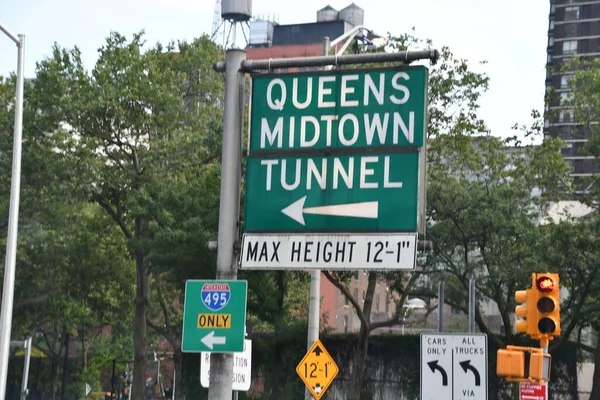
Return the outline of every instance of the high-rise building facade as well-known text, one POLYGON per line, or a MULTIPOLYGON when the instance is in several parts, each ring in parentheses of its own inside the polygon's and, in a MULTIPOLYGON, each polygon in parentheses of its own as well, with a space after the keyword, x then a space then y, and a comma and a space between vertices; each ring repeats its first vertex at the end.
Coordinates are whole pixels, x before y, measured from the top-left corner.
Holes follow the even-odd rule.
POLYGON ((570 90, 568 83, 571 72, 561 72, 564 62, 577 55, 590 59, 600 57, 600 0, 550 0, 547 53, 547 63, 546 88, 552 93, 547 109, 555 112, 547 114, 544 129, 545 135, 558 136, 567 141, 567 147, 561 150, 563 157, 572 166, 572 175, 576 184, 581 185, 583 191, 591 189, 585 178, 600 172, 596 159, 583 152, 583 147, 591 135, 582 125, 573 119, 573 112, 565 102, 569 97, 570 90))

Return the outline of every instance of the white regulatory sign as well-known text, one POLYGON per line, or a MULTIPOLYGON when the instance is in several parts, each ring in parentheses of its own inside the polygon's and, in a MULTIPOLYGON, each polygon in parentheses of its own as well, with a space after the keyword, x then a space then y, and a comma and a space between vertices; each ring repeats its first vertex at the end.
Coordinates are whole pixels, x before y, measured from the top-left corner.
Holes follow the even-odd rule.
POLYGON ((417 233, 363 234, 243 234, 242 252, 240 259, 241 268, 248 269, 294 269, 298 270, 315 269, 340 270, 411 270, 415 268, 417 241, 417 233))
MULTIPOLYGON (((252 345, 252 341, 248 339, 244 339, 244 351, 232 353, 234 358, 233 373, 233 391, 249 391, 251 384, 251 365, 252 345)), ((201 386, 207 388, 209 387, 210 368, 210 352, 201 352, 200 379, 201 386)))
POLYGON ((421 351, 420 400, 487 400, 487 334, 446 334, 442 333, 428 334, 422 333, 421 338, 421 351))

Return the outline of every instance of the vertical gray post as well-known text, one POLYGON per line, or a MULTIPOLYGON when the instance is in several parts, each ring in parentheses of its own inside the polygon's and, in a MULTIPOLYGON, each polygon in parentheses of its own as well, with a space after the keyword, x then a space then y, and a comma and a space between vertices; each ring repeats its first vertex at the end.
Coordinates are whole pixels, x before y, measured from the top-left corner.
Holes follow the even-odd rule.
POLYGON ((32 338, 30 337, 24 341, 25 346, 25 350, 26 350, 24 363, 23 372, 21 392, 21 400, 26 400, 28 393, 28 382, 30 362, 31 357, 32 345, 32 338))
POLYGON ((24 59, 25 36, 21 34, 17 37, 0 24, 0 29, 16 43, 18 50, 17 77, 16 88, 15 115, 13 145, 13 155, 8 225, 2 303, 0 318, 0 400, 5 399, 11 333, 14 292, 16 255, 21 173, 22 126, 23 108, 24 59))
MULTIPOLYGON (((220 197, 216 279, 237 279, 237 268, 234 256, 234 245, 238 235, 240 186, 241 186, 239 170, 241 162, 241 142, 244 96, 244 74, 240 70, 241 64, 246 58, 246 51, 237 49, 231 49, 226 52, 225 90, 223 125, 223 134, 220 197)), ((209 400, 224 400, 232 397, 233 353, 211 353, 211 372, 209 380, 209 400)))
MULTIPOLYGON (((311 272, 311 282, 310 287, 309 308, 307 343, 307 351, 313 345, 315 341, 319 339, 320 309, 320 300, 321 288, 320 290, 321 272, 320 268, 311 272)), ((330 41, 329 37, 323 37, 323 55, 328 55, 330 48, 330 41)), ((305 399, 309 400, 313 398, 308 388, 305 388, 305 399)))
POLYGON ((176 398, 175 389, 176 391, 176 365, 174 368, 173 374, 174 374, 173 378, 172 391, 172 399, 175 400, 176 398))
POLYGON ((475 280, 473 277, 469 282, 469 303, 468 307, 469 313, 469 333, 475 333, 475 309, 476 295, 475 293, 476 289, 475 284, 475 280))
POLYGON ((443 318, 444 296, 444 289, 445 289, 444 285, 445 285, 443 281, 438 283, 438 305, 437 309, 438 313, 438 332, 443 332, 443 318))

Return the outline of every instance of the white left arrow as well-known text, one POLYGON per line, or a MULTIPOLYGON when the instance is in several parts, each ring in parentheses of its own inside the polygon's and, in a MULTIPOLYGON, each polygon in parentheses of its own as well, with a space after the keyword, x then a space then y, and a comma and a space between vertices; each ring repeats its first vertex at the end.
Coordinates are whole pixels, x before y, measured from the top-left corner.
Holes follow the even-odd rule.
POLYGON ((345 204, 313 207, 304 208, 304 204, 307 196, 305 196, 283 209, 282 212, 299 223, 305 225, 304 217, 303 214, 311 214, 337 216, 359 218, 378 219, 378 201, 345 204))
POLYGON ((212 350, 214 345, 217 344, 226 344, 226 337, 222 336, 215 336, 215 331, 211 331, 211 332, 204 336, 201 340, 208 348, 212 350))

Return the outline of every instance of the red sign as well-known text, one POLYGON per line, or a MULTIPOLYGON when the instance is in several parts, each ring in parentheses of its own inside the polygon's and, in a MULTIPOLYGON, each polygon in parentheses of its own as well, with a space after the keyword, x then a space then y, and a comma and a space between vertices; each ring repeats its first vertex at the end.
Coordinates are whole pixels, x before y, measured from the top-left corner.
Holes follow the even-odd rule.
POLYGON ((539 384, 535 384, 524 382, 520 382, 520 393, 519 400, 547 400, 547 393, 546 389, 547 389, 546 385, 539 384))

